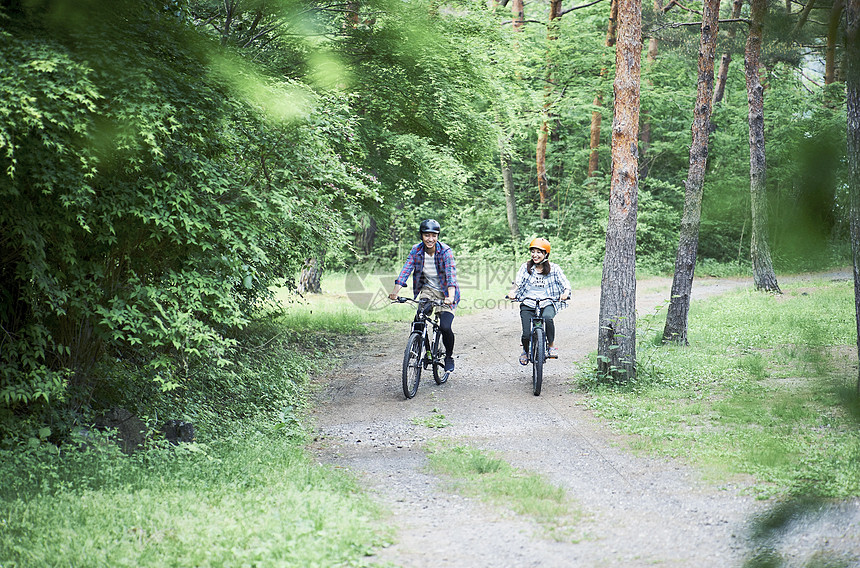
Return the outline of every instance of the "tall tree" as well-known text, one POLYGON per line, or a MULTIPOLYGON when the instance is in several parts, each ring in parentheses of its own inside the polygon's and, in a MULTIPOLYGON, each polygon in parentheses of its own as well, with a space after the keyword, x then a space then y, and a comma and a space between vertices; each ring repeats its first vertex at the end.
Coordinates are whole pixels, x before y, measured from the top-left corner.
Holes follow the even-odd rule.
POLYGON ((499 149, 501 170, 502 174, 508 224, 514 250, 518 250, 520 238, 520 232, 517 214, 517 208, 514 181, 511 165, 512 158, 509 146, 509 138, 501 135, 499 137, 499 149))
MULTIPOLYGON (((728 48, 722 56, 716 79, 716 84, 714 89, 713 102, 712 106, 715 106, 722 101, 724 95, 728 72, 729 65, 732 59, 731 48, 728 48)), ((733 0, 731 15, 731 20, 739 19, 744 0, 733 0)), ((727 34, 730 40, 735 39, 735 29, 733 25, 728 28, 727 34)))
MULTIPOLYGON (((640 177, 644 179, 648 174, 648 167, 646 158, 650 146, 651 136, 651 117, 647 113, 643 118, 641 132, 641 150, 642 156, 640 170, 640 177)), ((648 41, 648 46, 646 60, 646 74, 650 72, 656 61, 659 48, 659 41, 656 35, 652 33, 648 41)), ((661 14, 663 11, 663 4, 662 0, 654 0, 653 7, 655 14, 661 14)), ((649 76, 646 80, 648 86, 652 86, 653 82, 649 76)))
POLYGON ((768 239, 768 207, 766 191, 766 169, 764 123, 764 88, 760 79, 760 58, 762 47, 764 22, 767 12, 767 0, 751 0, 751 16, 750 29, 745 50, 745 71, 749 110, 750 183, 752 227, 751 232, 751 256, 755 289, 767 291, 780 292, 773 266, 768 239))
POLYGON ((835 55, 839 26, 845 5, 844 0, 835 0, 832 7, 827 30, 825 57, 825 71, 824 78, 825 84, 830 84, 835 81, 836 73, 836 59, 835 55))
MULTIPOLYGON (((857 345, 858 359, 860 359, 860 0, 848 0, 845 7, 846 19, 846 48, 845 53, 847 97, 846 101, 847 123, 847 151, 850 173, 849 179, 850 203, 850 235, 852 246, 855 301, 855 314, 858 334, 857 345)), ((858 373, 858 392, 860 392, 860 373, 858 373)))
POLYGON ((536 151, 536 157, 537 177, 540 201, 540 219, 548 219, 550 215, 549 206, 549 184, 546 169, 546 161, 547 143, 549 138, 550 124, 553 118, 552 108, 555 91, 555 78, 554 74, 555 64, 553 52, 553 45, 558 39, 557 20, 561 15, 561 0, 550 0, 550 10, 547 28, 547 49, 543 104, 541 125, 539 130, 536 151))
MULTIPOLYGON (((593 101, 593 108, 591 116, 589 145, 590 149, 587 176, 590 178, 595 176, 597 172, 599 155, 598 151, 601 131, 602 115, 599 109, 602 105, 602 93, 599 89, 593 101)), ((611 0, 610 13, 605 42, 606 47, 612 47, 616 44, 618 9, 617 0, 611 0)), ((606 68, 601 70, 600 77, 603 78, 606 74, 606 68)))
POLYGON ((636 367, 636 320, 635 307, 636 285, 635 270, 636 226, 638 202, 638 140, 641 67, 641 0, 617 0, 619 22, 616 49, 614 91, 615 96, 612 144, 612 171, 609 210, 601 290, 598 342, 598 373, 616 381, 625 381, 635 377, 636 367))
POLYGON ((662 341, 688 344, 687 329, 690 300, 698 247, 704 176, 708 157, 710 122, 714 84, 714 67, 720 0, 706 0, 704 3, 698 66, 697 96, 692 127, 692 142, 690 147, 689 168, 686 182, 685 200, 669 306, 662 341))

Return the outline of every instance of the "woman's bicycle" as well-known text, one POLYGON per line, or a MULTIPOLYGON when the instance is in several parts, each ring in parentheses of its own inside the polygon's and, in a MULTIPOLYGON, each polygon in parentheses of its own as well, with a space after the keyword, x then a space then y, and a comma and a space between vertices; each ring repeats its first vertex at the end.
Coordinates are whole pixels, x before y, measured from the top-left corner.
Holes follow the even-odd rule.
POLYGON ((555 306, 556 300, 549 298, 540 299, 534 298, 513 298, 505 297, 513 302, 521 302, 529 299, 535 301, 535 314, 531 319, 531 326, 528 357, 532 364, 533 392, 535 396, 539 396, 542 388, 543 372, 543 366, 548 358, 554 358, 549 356, 549 349, 547 337, 546 338, 545 321, 542 315, 544 308, 549 305, 555 306))
POLYGON ((444 384, 448 379, 450 373, 444 370, 444 347, 441 343, 441 331, 437 307, 444 305, 443 301, 426 298, 415 300, 404 297, 398 297, 395 301, 399 303, 409 302, 417 305, 416 314, 412 324, 403 359, 402 376, 403 393, 407 399, 413 398, 417 392, 422 370, 432 368, 434 379, 437 384, 444 384))

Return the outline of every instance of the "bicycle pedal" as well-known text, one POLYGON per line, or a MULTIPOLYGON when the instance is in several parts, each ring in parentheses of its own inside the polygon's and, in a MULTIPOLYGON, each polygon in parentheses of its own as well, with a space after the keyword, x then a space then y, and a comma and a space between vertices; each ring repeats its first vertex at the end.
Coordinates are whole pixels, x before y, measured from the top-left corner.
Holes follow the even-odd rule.
POLYGON ((547 358, 550 359, 558 359, 558 355, 547 355, 547 358))

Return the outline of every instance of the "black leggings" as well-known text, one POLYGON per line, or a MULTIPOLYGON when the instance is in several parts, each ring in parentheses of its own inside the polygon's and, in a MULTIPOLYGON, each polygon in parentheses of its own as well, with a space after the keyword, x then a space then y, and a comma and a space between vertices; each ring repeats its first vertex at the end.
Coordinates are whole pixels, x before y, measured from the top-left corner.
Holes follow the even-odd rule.
POLYGON ((451 357, 453 352, 455 336, 452 330, 452 323, 454 318, 454 314, 449 312, 441 312, 439 315, 440 323, 440 327, 442 338, 446 353, 446 357, 451 357))
MULTIPOLYGON (((528 352, 529 348, 531 329, 531 319, 536 315, 536 310, 524 304, 520 304, 520 314, 522 326, 522 343, 524 351, 528 352)), ((547 340, 548 344, 553 345, 555 336, 555 328, 553 319, 556 314, 555 306, 550 305, 542 309, 542 316, 545 322, 544 326, 546 331, 547 340)))

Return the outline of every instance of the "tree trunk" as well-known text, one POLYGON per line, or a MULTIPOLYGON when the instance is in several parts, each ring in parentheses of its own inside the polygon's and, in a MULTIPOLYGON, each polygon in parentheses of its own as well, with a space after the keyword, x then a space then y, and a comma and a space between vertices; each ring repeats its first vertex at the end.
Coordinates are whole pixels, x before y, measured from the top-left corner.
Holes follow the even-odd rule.
POLYGON ((836 71, 835 58, 836 44, 839 38, 838 34, 840 22, 845 5, 843 0, 836 0, 832 7, 828 26, 828 30, 826 40, 824 81, 827 86, 835 81, 836 71))
POLYGON ((545 115, 538 135, 536 154, 537 176, 540 204, 540 219, 549 219, 549 204, 548 183, 546 171, 546 151, 548 135, 548 124, 545 115))
MULTIPOLYGON (((718 73, 716 79, 716 85, 714 91, 712 107, 717 107, 715 106, 723 100, 728 71, 728 68, 732 58, 730 51, 726 51, 722 56, 718 73)), ((732 8, 731 18, 735 19, 739 18, 743 4, 743 0, 734 0, 732 8)), ((734 26, 730 26, 727 31, 729 38, 733 40, 736 34, 734 26)))
MULTIPOLYGON (((849 166, 850 218, 850 236, 852 245, 855 301, 855 316, 858 334, 857 345, 858 360, 860 360, 860 0, 848 0, 845 10, 846 14, 846 47, 845 60, 846 76, 847 152, 849 166)), ((857 390, 860 394, 860 372, 858 372, 857 390)))
POLYGON ((371 215, 365 215, 361 222, 359 229, 355 236, 355 243, 357 250, 366 255, 369 255, 372 251, 375 240, 375 236, 377 231, 377 222, 371 215))
POLYGON ((547 28, 547 46, 544 97, 541 126, 539 131, 536 152, 537 177, 540 201, 540 219, 546 219, 550 218, 549 203, 550 198, 548 178, 546 168, 546 158, 550 127, 550 122, 554 119, 552 110, 555 85, 555 63, 553 59, 553 51, 552 44, 558 39, 557 32, 557 20, 560 16, 561 0, 550 0, 550 7, 549 20, 547 28))
POLYGON ((708 157, 711 108, 714 85, 714 65, 719 16, 720 0, 707 0, 704 4, 698 67, 697 96, 693 122, 688 174, 686 182, 685 200, 669 306, 662 341, 687 345, 688 314, 698 246, 704 176, 708 157))
POLYGON ((511 6, 513 29, 516 32, 521 32, 524 24, 524 0, 512 0, 511 6))
POLYGON ((618 0, 611 0, 609 22, 605 44, 609 47, 615 46, 617 38, 618 22, 618 12, 619 8, 618 4, 618 0))
MULTIPOLYGON (((596 175, 598 167, 598 160, 599 156, 598 151, 600 139, 602 118, 601 112, 596 109, 592 111, 590 129, 590 151, 587 176, 590 178, 596 175)), ((605 43, 606 47, 612 47, 616 44, 617 26, 618 8, 616 0, 611 0, 610 14, 605 43)), ((593 106, 598 107, 602 107, 602 95, 599 91, 595 96, 593 106)), ((607 75, 605 67, 600 74, 601 79, 607 75)))
POLYGON ((513 176, 510 163, 511 159, 510 154, 507 148, 505 139, 500 137, 499 142, 500 158, 507 215, 508 224, 514 248, 518 249, 520 238, 520 233, 518 224, 516 200, 513 176))
POLYGON ((635 298, 636 292, 635 259, 638 188, 638 153, 637 144, 639 128, 641 32, 641 0, 617 0, 619 20, 614 87, 615 96, 612 144, 612 178, 606 239, 606 249, 601 287, 598 346, 598 373, 615 381, 625 381, 635 378, 635 352, 636 330, 635 298))
POLYGON ((321 265, 317 258, 307 258, 305 262, 304 266, 301 272, 297 289, 299 293, 321 293, 321 282, 322 270, 321 265))
POLYGON ((759 61, 762 47, 763 25, 767 10, 767 0, 751 0, 751 19, 750 30, 745 50, 745 70, 749 109, 750 181, 752 226, 751 233, 751 256, 755 289, 780 293, 773 265, 768 240, 768 209, 766 190, 766 171, 763 102, 764 89, 761 83, 759 73, 759 61))
MULTIPOLYGON (((807 2, 799 14, 798 19, 792 31, 792 35, 798 34, 805 24, 808 19, 809 15, 811 11, 815 6, 816 0, 807 0, 807 2)), ((790 13, 790 10, 787 11, 790 13)))
MULTIPOLYGON (((640 180, 646 178, 649 170, 647 158, 650 145, 651 135, 651 119, 650 115, 646 113, 642 118, 641 136, 640 137, 641 143, 640 172, 639 171, 640 180)), ((646 60, 646 72, 650 72, 658 53, 659 40, 653 35, 649 39, 646 60)), ((653 7, 655 13, 661 13, 663 10, 662 0, 654 0, 653 7)), ((652 86, 653 82, 648 75, 646 82, 647 86, 652 86)))
MULTIPOLYGON (((594 109, 591 116, 590 133, 590 150, 587 175, 590 178, 596 175, 598 167, 598 160, 599 156, 598 151, 600 140, 602 116, 600 110, 594 109)), ((602 96, 599 92, 595 97, 593 102, 593 106, 598 107, 602 107, 602 96)), ((605 70, 600 73, 603 77, 605 70)))

